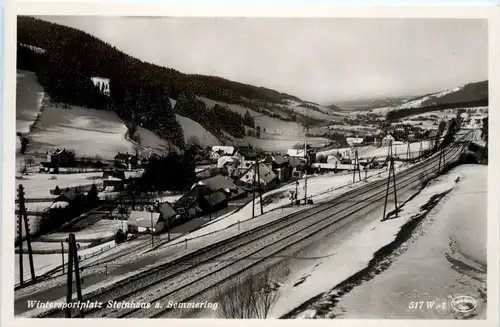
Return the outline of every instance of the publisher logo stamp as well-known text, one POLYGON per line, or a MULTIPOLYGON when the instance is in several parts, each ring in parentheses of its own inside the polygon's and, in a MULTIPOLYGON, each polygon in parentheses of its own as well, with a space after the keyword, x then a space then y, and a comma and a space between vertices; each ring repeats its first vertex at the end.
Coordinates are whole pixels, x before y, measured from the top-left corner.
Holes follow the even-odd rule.
POLYGON ((469 296, 461 295, 463 296, 457 296, 452 299, 450 304, 452 309, 458 312, 464 313, 468 313, 472 311, 476 308, 477 304, 475 299, 469 296))

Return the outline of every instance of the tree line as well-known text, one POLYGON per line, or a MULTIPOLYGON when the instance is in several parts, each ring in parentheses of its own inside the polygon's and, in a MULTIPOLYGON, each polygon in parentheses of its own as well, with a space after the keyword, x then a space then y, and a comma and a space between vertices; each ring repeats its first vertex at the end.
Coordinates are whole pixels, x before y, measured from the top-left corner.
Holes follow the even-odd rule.
POLYGON ((216 136, 220 136, 223 130, 238 138, 245 136, 245 125, 255 129, 253 118, 245 117, 233 112, 225 106, 217 105, 210 109, 196 96, 202 96, 231 103, 248 103, 249 99, 282 103, 286 98, 297 99, 292 96, 271 90, 208 76, 182 74, 174 70, 144 62, 123 53, 103 41, 81 31, 29 17, 19 16, 18 21, 18 42, 43 48, 45 52, 39 53, 18 44, 17 62, 19 69, 34 71, 40 82, 54 101, 84 107, 99 109, 110 109, 116 111, 121 118, 151 130, 182 148, 184 144, 182 129, 175 119, 175 113, 191 118, 216 136), (90 79, 95 76, 110 78, 110 96, 104 96, 102 86, 95 86, 90 79), (179 100, 173 109, 168 98, 179 100))
POLYGON ((386 121, 393 121, 407 117, 434 111, 440 111, 449 109, 466 108, 475 107, 488 106, 488 98, 482 98, 484 99, 463 102, 455 103, 444 103, 433 105, 416 108, 412 108, 404 109, 394 110, 387 112, 386 117, 386 121))

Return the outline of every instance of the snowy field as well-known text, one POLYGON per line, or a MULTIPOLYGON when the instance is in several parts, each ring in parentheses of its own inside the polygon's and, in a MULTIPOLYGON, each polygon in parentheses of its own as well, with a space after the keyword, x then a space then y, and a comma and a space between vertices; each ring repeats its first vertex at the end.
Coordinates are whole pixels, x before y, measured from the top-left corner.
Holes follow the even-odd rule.
POLYGON ((30 146, 30 152, 44 154, 49 150, 53 150, 57 148, 63 148, 74 150, 77 157, 88 157, 93 158, 96 156, 106 159, 112 159, 119 152, 133 152, 133 144, 125 140, 126 127, 122 120, 114 112, 110 111, 99 110, 70 106, 70 109, 65 109, 51 104, 46 106, 35 131, 31 133, 32 143, 30 146))
MULTIPOLYGON (((28 152, 45 155, 46 151, 58 148, 63 148, 74 150, 77 157, 86 157, 93 158, 97 156, 103 159, 112 159, 119 152, 134 153, 134 144, 125 138, 127 129, 124 123, 115 112, 71 106, 67 109, 51 104, 46 106, 35 131, 31 134, 32 142, 28 152)), ((156 149, 164 152, 169 147, 176 148, 152 132, 139 126, 136 131, 140 135, 142 147, 156 149)))
POLYGON ((186 144, 193 138, 197 140, 200 146, 205 147, 217 145, 221 145, 220 141, 213 135, 204 128, 198 123, 188 118, 184 117, 180 115, 176 115, 176 119, 182 127, 186 144))
MULTIPOLYGON (((384 157, 388 155, 389 146, 384 146, 386 147, 381 147, 375 148, 369 151, 364 152, 360 157, 365 158, 384 157)), ((410 150, 413 156, 417 155, 420 150, 420 146, 422 143, 422 149, 425 150, 431 146, 430 141, 424 141, 418 142, 410 143, 410 150)), ((406 142, 405 144, 399 145, 393 145, 393 155, 401 158, 405 158, 408 146, 406 142)))
POLYGON ((441 184, 443 189, 450 187, 458 175, 463 180, 443 199, 443 203, 438 205, 421 227, 415 241, 408 245, 406 250, 387 271, 381 274, 371 281, 361 285, 342 299, 339 304, 339 310, 344 312, 341 318, 379 318, 381 312, 391 312, 393 318, 415 318, 452 319, 461 317, 449 308, 449 300, 457 295, 465 294, 474 298, 477 302, 476 318, 486 318, 485 295, 486 289, 487 249, 486 245, 487 221, 487 166, 467 165, 456 168, 424 192, 426 197, 439 190, 441 184), (445 302, 444 310, 408 310, 409 301, 434 301, 438 304, 445 302), (384 301, 379 301, 380 294, 384 294, 384 301))
POLYGON ((62 190, 68 187, 89 186, 95 183, 97 186, 102 183, 103 172, 92 172, 90 173, 66 174, 56 174, 32 173, 20 179, 16 178, 16 191, 19 185, 23 185, 25 192, 25 198, 45 198, 56 197, 51 195, 49 191, 54 189, 57 185, 62 190))
MULTIPOLYGON (((103 239, 114 236, 118 230, 122 228, 126 229, 126 221, 118 220, 114 220, 102 219, 82 230, 74 232, 76 240, 83 243, 86 242, 90 242, 103 239)), ((41 237, 41 240, 47 243, 64 241, 68 237, 68 233, 52 233, 41 237)))
POLYGON ((221 102, 202 97, 198 97, 210 108, 217 104, 226 106, 233 111, 238 113, 243 116, 248 111, 251 116, 254 117, 255 124, 260 126, 262 130, 265 129, 267 133, 290 136, 301 136, 305 133, 304 129, 299 123, 283 121, 276 118, 265 116, 262 114, 253 110, 240 105, 234 104, 228 104, 221 102))
POLYGON ((322 111, 319 111, 309 108, 301 106, 301 104, 296 102, 290 102, 289 101, 290 105, 278 105, 286 109, 290 109, 299 114, 301 114, 315 119, 327 121, 339 121, 343 119, 343 117, 331 115, 326 113, 330 110, 320 106, 316 106, 322 111))
MULTIPOLYGON (((486 167, 464 166, 455 169, 431 183, 417 196, 405 204, 399 218, 380 222, 380 212, 375 212, 372 221, 341 242, 326 242, 306 256, 320 258, 315 260, 296 260, 297 269, 291 269, 292 273, 280 288, 280 298, 272 310, 271 317, 280 317, 313 297, 326 291, 322 298, 316 301, 332 310, 327 314, 318 314, 312 305, 299 316, 303 318, 331 318, 337 316, 343 318, 443 318, 443 313, 425 313, 408 310, 409 301, 437 300, 451 294, 475 292, 478 296, 476 288, 466 285, 473 280, 464 274, 467 270, 455 271, 446 259, 448 255, 456 256, 458 248, 465 255, 476 258, 477 262, 472 264, 475 268, 486 264, 485 242, 486 205, 476 205, 476 200, 464 203, 461 193, 478 192, 476 196, 478 200, 485 201, 486 167), (420 212, 423 205, 427 204, 433 195, 449 190, 455 188, 445 199, 445 205, 439 205, 431 213, 431 217, 424 221, 422 229, 417 229, 415 238, 405 243, 403 253, 388 270, 359 286, 342 298, 338 309, 333 302, 338 290, 331 290, 338 284, 357 272, 365 268, 377 250, 394 240, 400 228, 416 214, 420 212), (454 180, 459 176, 464 180, 457 185, 454 180), (470 239, 474 232, 480 237, 470 239), (478 170, 484 170, 479 174, 480 178, 476 179, 478 170), (474 224, 469 222, 474 217, 474 224)), ((447 311, 444 318, 454 318, 447 311)), ((484 283, 484 275, 477 273, 481 277, 484 283)))

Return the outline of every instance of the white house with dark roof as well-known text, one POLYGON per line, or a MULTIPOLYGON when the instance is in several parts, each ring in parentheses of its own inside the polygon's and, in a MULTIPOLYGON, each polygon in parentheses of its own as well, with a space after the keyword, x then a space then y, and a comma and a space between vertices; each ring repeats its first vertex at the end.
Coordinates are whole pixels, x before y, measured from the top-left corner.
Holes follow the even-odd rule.
POLYGON ((395 142, 395 138, 390 134, 388 134, 382 138, 381 145, 384 146, 388 146, 394 143, 395 142))
POLYGON ((127 230, 131 233, 143 232, 149 230, 150 232, 157 233, 161 232, 164 228, 164 221, 161 216, 161 214, 156 212, 140 211, 132 211, 129 216, 127 223, 127 230))
POLYGON ((245 184, 252 187, 254 180, 261 185, 262 188, 266 190, 276 185, 278 181, 278 177, 273 171, 270 167, 263 163, 258 163, 258 176, 256 176, 257 170, 255 164, 251 167, 241 176, 240 181, 245 184))

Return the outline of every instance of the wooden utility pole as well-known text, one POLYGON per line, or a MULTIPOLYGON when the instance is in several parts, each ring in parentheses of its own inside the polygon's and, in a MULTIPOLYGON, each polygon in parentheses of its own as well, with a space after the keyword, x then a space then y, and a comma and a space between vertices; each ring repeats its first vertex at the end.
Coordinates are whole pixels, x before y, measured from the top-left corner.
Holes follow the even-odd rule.
POLYGON ((387 201, 388 201, 390 185, 391 176, 392 174, 393 180, 394 193, 395 209, 395 214, 397 218, 398 210, 397 194, 396 181, 394 165, 394 160, 391 154, 390 161, 390 165, 388 177, 387 182, 386 194, 385 199, 384 208, 383 219, 387 218, 386 217, 387 201))
POLYGON ((151 211, 151 242, 153 248, 154 246, 154 232, 153 215, 153 211, 151 211))
POLYGON ((262 193, 260 179, 260 168, 259 157, 257 157, 256 160, 256 173, 257 185, 259 193, 260 207, 261 215, 263 215, 263 208, 262 193))
POLYGON ((304 204, 307 204, 307 171, 309 163, 307 151, 307 142, 305 139, 304 146, 304 153, 306 161, 305 176, 304 194, 304 204))
POLYGON ((25 230, 27 246, 29 259, 31 278, 31 282, 35 282, 36 278, 33 259, 33 254, 31 245, 30 232, 28 220, 26 206, 25 208, 24 189, 20 184, 18 189, 19 207, 18 232, 19 254, 20 283, 21 288, 24 284, 23 259, 23 236, 22 232, 23 224, 25 230))
POLYGON ((439 176, 441 172, 442 159, 443 155, 443 150, 440 150, 439 157, 438 173, 439 176))
MULTIPOLYGON (((72 302, 73 271, 74 268, 77 293, 77 303, 83 303, 83 298, 81 289, 81 285, 82 281, 80 277, 79 258, 77 251, 78 247, 76 243, 75 235, 72 232, 67 240, 68 244, 68 263, 67 286, 67 290, 66 303, 69 304, 72 302)), ((66 309, 66 318, 71 318, 72 312, 72 308, 68 306, 66 309)), ((79 318, 84 318, 83 308, 78 307, 79 318)))
POLYGON ((358 153, 357 149, 355 149, 354 155, 353 173, 353 183, 355 183, 355 179, 356 171, 358 172, 359 181, 361 181, 361 177, 360 166, 359 160, 358 153))
POLYGON ((253 190, 252 207, 252 218, 256 217, 255 216, 255 195, 256 177, 256 167, 254 167, 254 176, 252 186, 253 184, 253 190))
POLYGON ((61 241, 61 250, 62 266, 62 271, 63 275, 65 273, 65 269, 64 254, 64 243, 65 242, 61 241))
POLYGON ((421 141, 420 143, 419 156, 419 160, 423 159, 422 158, 423 150, 423 146, 421 141))

